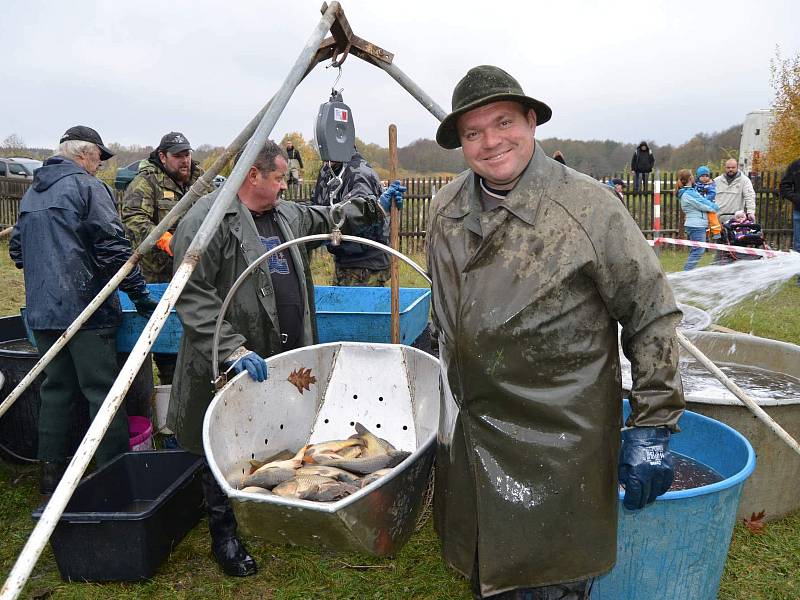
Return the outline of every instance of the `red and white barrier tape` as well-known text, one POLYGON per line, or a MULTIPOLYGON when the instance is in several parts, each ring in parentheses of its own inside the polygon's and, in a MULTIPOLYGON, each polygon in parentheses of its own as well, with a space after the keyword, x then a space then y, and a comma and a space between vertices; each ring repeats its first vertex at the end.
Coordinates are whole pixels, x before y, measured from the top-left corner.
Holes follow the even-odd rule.
POLYGON ((761 256, 772 258, 784 254, 781 251, 767 250, 721 244, 705 242, 701 242, 679 239, 658 237, 654 240, 647 240, 648 244, 652 246, 656 244, 666 244, 679 245, 693 247, 701 247, 709 249, 728 251, 744 254, 761 256))

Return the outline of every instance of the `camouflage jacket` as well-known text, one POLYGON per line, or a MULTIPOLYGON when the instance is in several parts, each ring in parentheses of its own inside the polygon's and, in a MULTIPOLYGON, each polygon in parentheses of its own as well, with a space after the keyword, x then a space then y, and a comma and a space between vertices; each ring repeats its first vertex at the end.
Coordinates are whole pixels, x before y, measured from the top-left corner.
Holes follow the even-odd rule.
MULTIPOLYGON (((122 202, 122 218, 126 234, 134 248, 138 247, 152 230, 169 212, 204 172, 197 162, 193 161, 190 180, 182 186, 175 182, 164 170, 157 158, 151 154, 150 158, 141 162, 138 174, 127 187, 122 202)), ((155 247, 142 258, 140 264, 143 275, 148 283, 167 282, 171 279, 173 268, 173 259, 163 251, 155 247)), ((173 233, 177 223, 170 229, 173 233)))

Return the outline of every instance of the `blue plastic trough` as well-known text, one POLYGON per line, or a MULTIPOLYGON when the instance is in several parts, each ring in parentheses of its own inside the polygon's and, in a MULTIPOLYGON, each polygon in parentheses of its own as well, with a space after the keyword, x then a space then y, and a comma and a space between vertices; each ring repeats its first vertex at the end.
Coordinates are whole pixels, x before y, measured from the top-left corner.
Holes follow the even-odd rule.
MULTIPOLYGON (((315 301, 319 342, 354 341, 372 343, 391 343, 390 319, 391 288, 315 286, 315 301)), ((400 312, 400 343, 411 345, 423 331, 428 321, 431 294, 428 288, 399 288, 400 312)), ((117 335, 118 352, 130 352, 147 322, 136 314, 133 303, 124 292, 118 291, 123 311, 123 321, 117 335)), ((183 327, 174 309, 166 322, 152 349, 156 353, 178 353, 183 327)), ((166 282, 147 285, 153 298, 160 299, 167 286, 166 282)), ((33 343, 32 337, 28 331, 29 340, 33 343)))
MULTIPOLYGON (((642 511, 633 512, 625 510, 620 501, 617 549, 617 564, 611 572, 596 580, 591 600, 716 600, 734 525, 743 484, 755 467, 755 455, 751 446, 743 436, 723 423, 687 410, 680 421, 681 432, 670 439, 671 449, 710 467, 724 477, 723 481, 711 485, 667 493, 642 511)), ((629 405, 625 401, 625 415, 629 414, 629 405)))
MULTIPOLYGON (((387 287, 353 287, 315 286, 315 297, 319 342, 355 341, 369 343, 391 343, 390 321, 391 289, 387 287)), ((428 321, 431 293, 427 288, 399 288, 400 344, 411 345, 423 331, 428 321)))

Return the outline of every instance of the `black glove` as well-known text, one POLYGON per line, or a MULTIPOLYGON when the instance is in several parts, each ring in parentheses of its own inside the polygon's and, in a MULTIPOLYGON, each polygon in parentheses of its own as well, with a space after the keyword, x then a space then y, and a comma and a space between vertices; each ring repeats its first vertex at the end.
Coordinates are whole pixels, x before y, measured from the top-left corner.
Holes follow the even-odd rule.
POLYGON ((130 299, 134 304, 137 314, 146 319, 150 318, 158 304, 159 303, 150 296, 149 292, 146 291, 140 294, 129 294, 130 299))
POLYGON ((622 444, 619 461, 618 474, 620 483, 625 486, 624 507, 630 510, 637 510, 655 501, 656 497, 665 493, 672 483, 674 476, 673 460, 668 447, 670 432, 667 427, 634 427, 622 431, 622 444))

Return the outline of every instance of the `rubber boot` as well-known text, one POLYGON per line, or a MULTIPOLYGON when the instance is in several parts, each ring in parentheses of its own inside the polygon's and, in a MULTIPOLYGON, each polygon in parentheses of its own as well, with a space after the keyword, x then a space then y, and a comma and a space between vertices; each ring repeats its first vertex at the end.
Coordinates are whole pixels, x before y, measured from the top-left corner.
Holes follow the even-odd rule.
POLYGON ((221 567, 225 574, 230 576, 243 577, 255 574, 257 570, 255 559, 250 555, 241 541, 236 534, 237 526, 235 517, 227 497, 217 483, 210 471, 206 469, 203 473, 201 480, 205 500, 212 543, 212 551, 216 561, 221 567))
POLYGON ((40 492, 43 496, 49 497, 53 494, 65 471, 67 466, 65 462, 42 462, 41 467, 40 492))

